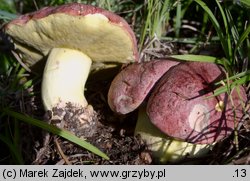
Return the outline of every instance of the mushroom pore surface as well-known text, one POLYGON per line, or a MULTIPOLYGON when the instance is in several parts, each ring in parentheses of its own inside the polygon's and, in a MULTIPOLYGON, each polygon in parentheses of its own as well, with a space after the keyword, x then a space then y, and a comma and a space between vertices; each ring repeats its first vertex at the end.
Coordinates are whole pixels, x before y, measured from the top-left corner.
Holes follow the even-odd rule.
POLYGON ((85 53, 92 61, 109 62, 118 62, 125 63, 138 60, 138 55, 135 35, 132 30, 124 19, 113 13, 97 7, 76 3, 70 3, 56 7, 46 7, 36 12, 25 14, 10 22, 4 27, 4 32, 10 36, 15 46, 16 51, 22 56, 22 60, 27 66, 34 67, 40 60, 44 61, 44 57, 48 56, 51 49, 56 48, 66 48, 78 50, 85 53))

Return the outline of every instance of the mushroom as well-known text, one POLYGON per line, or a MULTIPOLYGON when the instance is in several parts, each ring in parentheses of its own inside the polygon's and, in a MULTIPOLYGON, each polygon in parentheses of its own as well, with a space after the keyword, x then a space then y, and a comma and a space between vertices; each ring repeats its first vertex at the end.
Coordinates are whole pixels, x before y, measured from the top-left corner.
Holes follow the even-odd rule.
POLYGON ((35 12, 23 15, 10 22, 4 27, 4 32, 12 39, 16 52, 21 56, 22 62, 34 72, 36 68, 43 69, 40 64, 46 63, 43 73, 42 88, 42 99, 45 110, 52 110, 56 108, 64 109, 69 103, 76 110, 88 109, 82 117, 87 120, 91 120, 92 115, 91 106, 89 106, 84 94, 85 83, 89 74, 92 62, 109 62, 126 63, 133 62, 138 60, 138 54, 135 35, 132 30, 124 19, 113 13, 94 6, 79 4, 81 3, 71 3, 56 7, 46 7, 35 12))
MULTIPOLYGON (((125 102, 129 104, 125 107, 129 107, 131 103, 140 102, 137 106, 133 106, 133 111, 137 108, 147 96, 149 97, 145 104, 142 104, 139 109, 137 124, 135 130, 135 134, 140 134, 143 140, 145 140, 155 159, 163 163, 167 161, 174 162, 179 161, 187 157, 191 158, 196 157, 200 157, 209 151, 215 143, 229 135, 235 129, 240 125, 240 121, 243 114, 243 109, 246 98, 245 90, 240 86, 234 89, 230 95, 223 93, 217 96, 208 98, 216 88, 215 83, 225 78, 225 72, 222 67, 212 63, 186 62, 181 63, 168 67, 165 72, 160 75, 155 77, 150 71, 146 70, 150 68, 149 62, 146 63, 134 64, 129 68, 123 70, 113 81, 109 93, 113 93, 112 101, 118 96, 122 97, 127 96, 126 90, 132 90, 128 95, 137 95, 133 97, 134 101, 125 102), (136 70, 140 67, 144 67, 143 71, 135 71, 133 75, 135 84, 124 84, 124 86, 113 86, 124 80, 128 80, 131 76, 132 69, 136 70), (144 84, 142 80, 146 79, 148 83, 152 81, 155 83, 150 87, 151 95, 148 90, 143 96, 139 96, 137 91, 144 92, 147 88, 148 84, 144 84), (229 96, 231 96, 233 103, 229 101, 229 96), (141 79, 141 77, 148 77, 147 78, 141 79), (143 74, 147 71, 147 75, 143 74)), ((157 61, 158 67, 163 68, 160 64, 165 65, 165 61, 157 61)), ((115 112, 122 113, 113 108, 121 105, 110 106, 115 112)), ((120 103, 118 100, 116 103, 120 103)))
POLYGON ((121 114, 126 114, 134 110, 141 104, 155 84, 161 77, 166 72, 173 66, 177 65, 180 62, 169 59, 167 60, 163 60, 157 59, 159 60, 153 60, 148 62, 136 63, 130 65, 126 67, 115 77, 110 86, 108 94, 108 103, 111 109, 115 112, 121 114))
POLYGON ((225 72, 222 68, 215 64, 209 63, 192 62, 188 63, 182 63, 167 72, 161 79, 155 87, 148 101, 147 108, 147 112, 151 122, 163 132, 168 135, 173 137, 190 143, 209 144, 216 142, 232 133, 233 130, 238 127, 240 121, 243 115, 244 109, 244 104, 247 100, 245 90, 240 86, 231 91, 230 95, 225 93, 212 97, 215 87, 213 84, 225 78, 225 72), (231 96, 233 102, 229 101, 231 96), (212 96, 209 99, 208 96, 212 96))
POLYGON ((141 105, 139 108, 137 121, 134 133, 136 135, 140 135, 141 139, 145 141, 148 149, 152 154, 154 162, 163 164, 168 163, 176 163, 180 162, 184 160, 200 158, 204 156, 213 148, 214 144, 195 144, 184 141, 179 140, 167 135, 161 131, 154 125, 153 125, 146 112, 146 105, 141 105))

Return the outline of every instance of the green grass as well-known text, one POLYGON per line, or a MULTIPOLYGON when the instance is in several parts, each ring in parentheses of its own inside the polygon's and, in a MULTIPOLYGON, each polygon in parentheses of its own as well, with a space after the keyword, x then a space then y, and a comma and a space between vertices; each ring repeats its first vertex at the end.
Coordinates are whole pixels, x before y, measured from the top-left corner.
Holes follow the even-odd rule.
MULTIPOLYGON (((138 46, 141 52, 145 49, 152 40, 158 40, 150 44, 150 48, 157 48, 160 46, 158 42, 164 43, 172 43, 178 46, 191 47, 186 54, 174 54, 169 56, 182 60, 189 61, 200 61, 216 63, 223 65, 227 71, 228 77, 215 85, 225 85, 214 91, 214 96, 218 95, 225 92, 229 92, 240 85, 248 85, 250 78, 250 72, 246 62, 248 62, 250 57, 250 46, 249 39, 250 27, 248 18, 250 5, 249 0, 231 1, 225 1, 221 2, 217 0, 209 1, 193 0, 161 0, 157 1, 151 0, 144 1, 142 0, 138 1, 126 0, 122 1, 114 0, 84 0, 80 1, 66 0, 39 1, 27 0, 20 1, 19 5, 13 0, 0 0, 0 23, 3 24, 15 18, 19 14, 34 11, 43 7, 53 5, 59 5, 72 2, 80 2, 101 7, 117 13, 125 18, 133 27, 137 36, 138 42, 138 46), (221 50, 219 54, 211 52, 211 55, 196 55, 202 48, 205 49, 214 46, 221 50), (191 33, 185 34, 184 26, 184 20, 187 20, 191 33), (196 26, 192 22, 200 24, 196 26)), ((20 132, 19 134, 20 121, 35 126, 52 133, 58 135, 83 147, 108 160, 106 155, 96 148, 82 140, 65 131, 24 114, 20 114, 17 110, 21 110, 13 97, 16 96, 20 98, 18 104, 21 100, 23 91, 31 88, 41 80, 41 77, 32 75, 28 72, 11 56, 2 50, 0 56, 0 140, 10 151, 10 155, 4 159, 9 159, 10 163, 19 164, 24 163, 19 143, 20 141, 20 132)), ((27 96, 33 96, 40 93, 31 91, 27 96)), ((0 40, 0 51, 4 42, 0 40)), ((4 158, 0 157, 0 162, 4 158)))
POLYGON ((222 47, 225 57, 217 57, 194 55, 172 55, 172 57, 183 60, 192 61, 198 61, 211 62, 220 64, 224 66, 229 76, 234 76, 239 74, 244 75, 237 79, 229 78, 234 81, 228 86, 223 87, 215 91, 214 96, 228 91, 228 88, 230 87, 231 91, 235 86, 247 84, 250 79, 249 71, 244 71, 248 68, 244 66, 242 60, 250 58, 248 52, 250 48, 249 41, 248 37, 250 32, 250 25, 247 24, 241 35, 231 15, 230 9, 226 4, 223 8, 220 2, 216 0, 215 1, 220 13, 221 23, 217 20, 217 18, 212 11, 207 5, 204 1, 198 0, 194 0, 204 11, 208 16, 215 29, 222 47))
POLYGON ((143 26, 141 29, 140 37, 140 41, 139 46, 141 50, 146 39, 146 37, 150 39, 152 39, 155 37, 159 39, 161 37, 165 30, 164 29, 169 20, 169 14, 171 6, 171 1, 169 0, 163 0, 165 1, 159 0, 161 1, 148 0, 144 7, 144 19, 143 26))
MULTIPOLYGON (((92 145, 68 132, 62 129, 57 128, 54 126, 44 122, 45 121, 38 120, 11 110, 13 106, 8 105, 10 104, 14 104, 14 102, 10 102, 7 98, 12 96, 16 96, 20 97, 23 90, 30 88, 33 84, 39 80, 39 77, 35 77, 34 79, 26 80, 25 73, 26 75, 26 70, 17 62, 10 57, 2 55, 0 60, 0 73, 1 77, 0 86, 0 98, 1 102, 0 109, 0 121, 1 119, 0 125, 3 126, 0 133, 0 140, 7 146, 10 151, 11 156, 14 163, 19 164, 24 164, 19 146, 19 129, 20 121, 24 122, 31 125, 35 126, 52 133, 62 137, 100 156, 105 159, 109 159, 107 155, 92 145), (26 81, 21 80, 25 79, 26 81), (19 83, 22 82, 22 84, 19 83)), ((27 96, 33 96, 32 92, 27 96)))
MULTIPOLYGON (((57 127, 46 123, 40 120, 35 119, 30 117, 26 115, 21 114, 14 111, 12 111, 8 109, 4 109, 0 111, 2 112, 13 118, 15 118, 15 120, 23 121, 24 122, 33 125, 51 133, 55 134, 68 140, 96 154, 97 155, 98 155, 105 159, 109 159, 107 155, 99 150, 99 149, 80 138, 79 138, 68 131, 61 129, 60 129, 57 127)), ((11 145, 8 141, 8 146, 11 145)), ((17 143, 17 141, 14 141, 14 143, 17 143)))

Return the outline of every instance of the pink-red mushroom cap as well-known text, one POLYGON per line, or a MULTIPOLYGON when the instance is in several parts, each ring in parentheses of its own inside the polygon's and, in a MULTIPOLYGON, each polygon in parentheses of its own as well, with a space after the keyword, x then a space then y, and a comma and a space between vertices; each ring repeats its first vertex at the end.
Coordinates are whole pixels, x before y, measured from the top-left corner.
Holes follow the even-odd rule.
POLYGON ((165 74, 157 84, 153 90, 147 105, 147 112, 152 123, 159 129, 167 135, 180 140, 186 141, 191 143, 208 144, 218 141, 223 138, 232 133, 233 130, 237 128, 243 115, 244 105, 246 98, 245 90, 240 86, 236 87, 230 94, 224 93, 214 97, 208 98, 207 97, 212 95, 215 88, 214 83, 225 78, 225 73, 223 69, 216 64, 208 63, 191 62, 189 63, 182 63, 174 67, 165 74), (230 95, 231 97, 233 102, 230 101, 230 95))
POLYGON ((164 73, 168 71, 172 66, 179 64, 179 62, 172 60, 165 59, 163 60, 154 60, 147 62, 136 63, 129 65, 122 70, 113 80, 109 89, 108 96, 108 103, 111 109, 115 112, 121 114, 126 114, 135 110, 142 103, 149 93, 155 84, 161 77, 164 73))

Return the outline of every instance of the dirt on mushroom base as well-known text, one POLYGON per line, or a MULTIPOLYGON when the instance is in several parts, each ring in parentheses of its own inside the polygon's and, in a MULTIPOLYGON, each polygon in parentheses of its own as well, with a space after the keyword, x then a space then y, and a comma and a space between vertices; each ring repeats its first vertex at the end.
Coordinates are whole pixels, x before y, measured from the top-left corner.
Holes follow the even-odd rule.
POLYGON ((113 128, 109 126, 106 126, 98 122, 98 132, 96 132, 86 140, 91 143, 107 154, 110 158, 110 160, 105 160, 100 157, 93 154, 63 139, 56 136, 52 136, 46 135, 51 140, 41 148, 36 157, 32 164, 71 164, 75 165, 84 164, 93 164, 104 165, 117 164, 115 165, 124 164, 135 165, 150 164, 152 161, 150 154, 146 149, 144 142, 138 137, 123 135, 124 130, 120 130, 120 134, 113 128))
POLYGON ((72 105, 72 103, 67 103, 62 109, 60 106, 52 108, 52 111, 48 110, 45 114, 45 121, 60 128, 65 129, 73 133, 77 136, 82 138, 86 138, 91 137, 98 131, 98 117, 97 113, 93 110, 92 106, 90 105, 86 107, 82 107, 72 105))
MULTIPOLYGON (((133 131, 138 113, 135 112, 125 117, 120 117, 116 115, 109 109, 103 98, 106 96, 109 85, 113 76, 112 76, 107 80, 94 81, 93 80, 93 85, 89 85, 86 94, 89 99, 89 103, 95 107, 96 111, 95 116, 93 121, 95 126, 94 130, 99 130, 93 132, 89 135, 87 135, 87 141, 94 145, 104 152, 110 157, 109 161, 105 160, 82 148, 69 142, 62 138, 42 131, 42 130, 35 127, 31 127, 26 124, 22 124, 21 135, 22 133, 22 151, 24 154, 24 159, 26 164, 101 164, 128 164, 132 165, 139 164, 148 164, 152 163, 151 157, 144 143, 140 138, 133 135, 133 131), (119 123, 117 123, 117 119, 120 119, 119 123), (115 122, 118 124, 113 124, 115 122)), ((38 95, 32 98, 32 104, 27 104, 27 110, 31 110, 27 114, 42 120, 48 121, 51 123, 57 124, 62 121, 66 125, 72 121, 71 118, 78 118, 75 114, 76 112, 70 104, 67 105, 66 112, 61 112, 61 109, 55 109, 54 113, 63 118, 62 120, 50 119, 51 117, 49 112, 45 113, 42 107, 42 103, 38 95), (73 115, 70 117, 65 115, 73 115)), ((76 135, 81 136, 83 130, 79 130, 75 132, 75 128, 79 125, 71 123, 68 130, 76 133, 76 135)), ((36 85, 35 90, 40 91, 40 85, 36 85)), ((30 97, 27 97, 27 102, 30 97)), ((89 84, 92 83, 90 79, 89 84)))
MULTIPOLYGON (((49 164, 79 164, 96 164, 100 165, 121 164, 138 165, 147 164, 151 164, 152 160, 149 152, 147 151, 146 146, 139 136, 134 136, 129 133, 131 128, 123 128, 113 127, 109 125, 105 125, 100 122, 101 118, 100 116, 96 124, 98 131, 91 136, 86 139, 88 142, 94 145, 107 154, 110 158, 110 160, 105 160, 98 156, 78 146, 73 144, 66 140, 57 136, 47 133, 42 132, 41 130, 34 127, 30 127, 24 123, 22 131, 23 135, 22 140, 22 150, 25 154, 24 153, 25 164, 34 164, 38 165, 49 164)), ((129 116, 134 118, 134 115, 129 116)))

